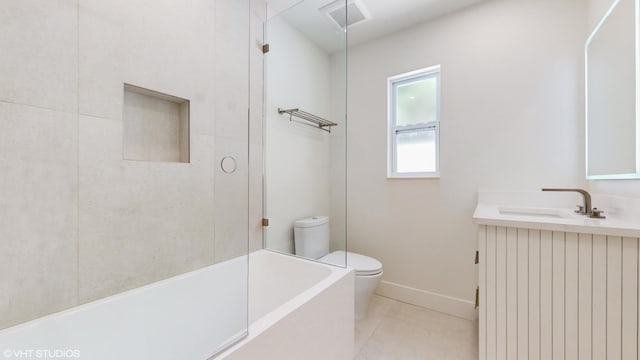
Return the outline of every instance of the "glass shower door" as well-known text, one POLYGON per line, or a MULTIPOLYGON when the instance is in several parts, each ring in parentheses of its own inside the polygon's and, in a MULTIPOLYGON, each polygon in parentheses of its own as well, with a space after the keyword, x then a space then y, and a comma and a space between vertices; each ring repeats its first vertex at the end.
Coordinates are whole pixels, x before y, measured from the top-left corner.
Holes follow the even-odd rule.
MULTIPOLYGON (((327 1, 305 0, 287 9, 271 15, 265 23, 265 42, 269 44, 269 51, 265 57, 265 90, 264 143, 266 181, 265 186, 265 215, 270 221, 264 232, 265 248, 284 253, 308 257, 295 247, 295 223, 321 223, 328 228, 329 242, 326 246, 329 252, 346 250, 346 131, 347 127, 346 110, 347 28, 345 24, 347 17, 347 1, 335 1, 327 5, 327 1)), ((328 262, 345 267, 346 259, 345 253, 336 253, 328 262)))
POLYGON ((70 347, 79 351, 81 359, 145 359, 208 358, 247 333, 249 140, 248 136, 250 0, 134 0, 120 1, 85 0, 11 1, 4 3, 0 16, 0 79, 0 199, 0 345, 0 349, 29 350, 15 341, 15 326, 32 320, 47 336, 28 338, 31 347, 52 350, 70 347), (120 338, 132 347, 109 346, 111 338, 120 338), (77 315, 98 309, 84 318, 77 315), (54 321, 40 318, 53 314, 54 321))

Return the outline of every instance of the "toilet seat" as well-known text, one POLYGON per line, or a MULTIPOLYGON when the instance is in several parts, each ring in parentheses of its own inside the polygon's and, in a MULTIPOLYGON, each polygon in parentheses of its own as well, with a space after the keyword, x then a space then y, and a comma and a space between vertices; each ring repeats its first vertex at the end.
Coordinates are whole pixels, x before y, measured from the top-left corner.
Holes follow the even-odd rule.
MULTIPOLYGON (((382 273, 382 264, 376 259, 358 253, 346 252, 347 266, 354 269, 356 276, 370 276, 382 273)), ((345 256, 345 251, 337 250, 319 259, 322 262, 339 266, 344 266, 345 256)))

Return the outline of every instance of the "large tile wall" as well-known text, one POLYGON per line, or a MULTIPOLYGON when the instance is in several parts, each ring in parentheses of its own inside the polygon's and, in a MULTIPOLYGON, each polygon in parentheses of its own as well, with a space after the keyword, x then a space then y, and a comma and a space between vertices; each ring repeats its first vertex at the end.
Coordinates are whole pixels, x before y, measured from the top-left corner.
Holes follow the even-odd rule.
POLYGON ((4 53, 0 65, 0 180, 0 274, 0 329, 5 327, 221 261, 261 247, 261 177, 260 124, 249 126, 247 119, 250 98, 252 122, 261 122, 261 55, 257 51, 262 31, 263 1, 253 0, 251 13, 248 1, 226 0, 193 0, 187 5, 177 0, 7 0, 0 12, 0 46, 4 53), (123 87, 124 82, 190 100, 190 163, 123 161, 123 87), (233 174, 222 173, 219 164, 223 156, 235 156, 239 169, 233 174), (249 157, 248 130, 255 148, 249 157), (249 80, 258 82, 247 96, 249 80))
POLYGON ((80 103, 79 212, 79 299, 83 303, 214 263, 214 149, 213 126, 215 115, 215 45, 216 1, 196 0, 188 7, 176 10, 176 2, 171 0, 154 1, 140 0, 107 4, 99 0, 80 0, 80 92, 84 94, 80 103), (191 163, 123 161, 123 120, 122 113, 123 82, 190 100, 191 163), (97 62, 90 58, 95 51, 101 55, 97 62), (101 105, 102 98, 109 105, 101 105), (90 91, 98 86, 100 91, 90 91))
POLYGON ((76 305, 78 273, 76 261, 78 252, 77 214, 78 130, 77 114, 78 94, 77 1, 67 0, 10 0, 3 2, 0 14, 0 48, 3 52, 0 69, 0 197, 0 315, 0 328, 76 305))
POLYGON ((246 87, 249 82, 249 56, 239 56, 239 54, 248 55, 248 43, 249 17, 244 15, 248 14, 249 6, 246 2, 231 0, 217 0, 216 11, 227 14, 216 19, 215 28, 216 47, 214 53, 217 82, 214 84, 217 98, 223 106, 215 107, 215 153, 216 161, 228 155, 237 161, 237 170, 230 174, 224 173, 219 165, 215 167, 214 179, 216 184, 214 213, 217 221, 215 231, 215 261, 223 261, 247 253, 249 243, 240 240, 248 238, 248 150, 248 124, 247 119, 249 100, 246 87), (238 20, 247 32, 238 31, 238 20))
POLYGON ((75 114, 32 106, 6 102, 3 98, 0 102, 0 223, 0 317, 0 328, 62 309, 77 305, 77 283, 78 275, 76 261, 78 253, 77 214, 77 118, 75 114))
POLYGON ((7 0, 2 2, 0 42, 3 55, 0 70, 3 86, 0 86, 0 101, 8 102, 72 113, 77 110, 78 102, 77 74, 78 60, 77 38, 78 34, 77 14, 78 0, 7 0))

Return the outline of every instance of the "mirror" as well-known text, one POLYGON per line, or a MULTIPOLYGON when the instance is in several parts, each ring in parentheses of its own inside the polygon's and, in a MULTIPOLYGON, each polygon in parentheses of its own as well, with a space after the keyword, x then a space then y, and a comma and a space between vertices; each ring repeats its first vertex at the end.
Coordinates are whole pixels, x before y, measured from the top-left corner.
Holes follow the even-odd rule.
POLYGON ((343 266, 346 262, 346 152, 346 29, 339 24, 346 19, 346 1, 320 0, 306 0, 269 18, 265 23, 265 42, 270 46, 265 58, 264 154, 265 158, 264 213, 269 220, 264 229, 264 248, 343 266), (304 236, 317 236, 314 243, 295 245, 304 236))
POLYGON ((638 29, 637 16, 638 0, 615 0, 586 42, 586 173, 588 179, 615 179, 640 178, 640 130, 637 104, 638 96, 638 29))

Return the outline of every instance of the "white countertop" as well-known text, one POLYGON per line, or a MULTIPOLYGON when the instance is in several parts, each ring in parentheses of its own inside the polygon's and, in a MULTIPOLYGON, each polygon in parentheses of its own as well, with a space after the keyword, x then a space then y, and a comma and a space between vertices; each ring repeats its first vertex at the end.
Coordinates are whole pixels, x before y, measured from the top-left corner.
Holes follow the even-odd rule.
POLYGON ((636 213, 635 202, 633 206, 626 211, 619 206, 620 203, 625 204, 630 201, 613 201, 602 196, 593 197, 601 202, 595 205, 605 210, 606 219, 593 219, 588 216, 576 214, 571 204, 582 204, 582 198, 579 194, 563 193, 519 192, 480 192, 478 204, 473 215, 474 222, 479 224, 556 231, 583 233, 602 235, 640 238, 640 221, 633 221, 635 217, 640 217, 640 213, 636 213), (612 209, 612 214, 607 214, 607 208, 612 209), (634 212, 634 214, 625 214, 628 212, 634 212))

